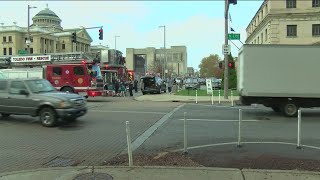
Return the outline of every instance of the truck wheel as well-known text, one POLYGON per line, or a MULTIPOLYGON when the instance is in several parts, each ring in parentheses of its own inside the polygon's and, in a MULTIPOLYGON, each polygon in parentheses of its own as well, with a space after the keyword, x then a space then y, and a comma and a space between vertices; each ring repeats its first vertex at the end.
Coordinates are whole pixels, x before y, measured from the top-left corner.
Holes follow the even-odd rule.
POLYGON ((48 127, 52 127, 56 125, 57 121, 57 115, 55 111, 51 108, 46 107, 42 109, 41 109, 39 113, 40 120, 43 126, 48 127))
POLYGON ((281 110, 280 107, 270 107, 274 110, 273 111, 278 113, 282 111, 281 110))
POLYGON ((64 92, 74 93, 73 89, 70 87, 65 87, 60 90, 64 92))
POLYGON ((288 103, 284 103, 281 108, 281 111, 285 116, 290 117, 296 117, 298 112, 299 107, 294 103, 292 102, 286 102, 288 103))

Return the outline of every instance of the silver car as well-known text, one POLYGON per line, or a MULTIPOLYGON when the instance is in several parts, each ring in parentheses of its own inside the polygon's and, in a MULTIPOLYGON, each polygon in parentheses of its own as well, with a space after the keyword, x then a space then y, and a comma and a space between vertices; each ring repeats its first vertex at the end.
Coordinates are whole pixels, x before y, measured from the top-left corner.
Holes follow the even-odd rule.
POLYGON ((0 114, 4 117, 10 116, 11 114, 22 115, 30 115, 34 117, 39 116, 40 120, 43 125, 48 127, 55 126, 59 119, 64 120, 71 121, 75 121, 79 117, 85 115, 87 112, 86 102, 85 98, 77 94, 68 93, 64 92, 56 91, 54 87, 47 80, 43 79, 5 79, 0 81, 0 114))

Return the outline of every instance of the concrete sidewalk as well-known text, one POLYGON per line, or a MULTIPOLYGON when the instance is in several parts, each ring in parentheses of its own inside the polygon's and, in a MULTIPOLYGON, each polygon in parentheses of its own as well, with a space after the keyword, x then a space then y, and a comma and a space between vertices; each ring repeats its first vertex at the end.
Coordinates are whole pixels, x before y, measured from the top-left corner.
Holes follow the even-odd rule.
MULTIPOLYGON (((149 101, 168 102, 176 101, 179 102, 196 102, 196 97, 194 96, 185 96, 175 95, 167 93, 163 94, 148 94, 136 97, 135 96, 135 100, 140 101, 149 101)), ((211 96, 198 96, 197 99, 198 102, 211 102, 211 96)), ((220 102, 231 102, 231 98, 230 96, 226 101, 222 95, 220 98, 220 102)), ((213 100, 214 102, 218 102, 219 101, 219 97, 217 96, 213 96, 213 100)), ((233 96, 232 98, 234 101, 238 101, 239 100, 239 96, 233 96)))
POLYGON ((208 168, 202 167, 198 168, 176 167, 131 167, 133 168, 125 167, 94 167, 94 169, 91 167, 68 167, 66 168, 51 168, 30 170, 7 173, 0 174, 0 180, 15 180, 19 179, 28 180, 44 180, 42 179, 54 180, 91 179, 94 174, 97 180, 102 179, 127 180, 168 180, 168 179, 183 180, 215 179, 218 180, 302 180, 300 179, 316 180, 320 179, 320 172, 292 171, 268 170, 252 170, 245 169, 241 170, 237 169, 217 168, 208 168), (88 176, 83 177, 85 173, 88 176))

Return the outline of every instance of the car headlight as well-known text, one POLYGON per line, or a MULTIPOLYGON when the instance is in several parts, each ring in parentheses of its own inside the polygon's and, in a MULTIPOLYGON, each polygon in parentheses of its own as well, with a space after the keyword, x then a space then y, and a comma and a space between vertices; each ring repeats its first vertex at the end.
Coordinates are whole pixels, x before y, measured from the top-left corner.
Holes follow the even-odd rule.
POLYGON ((69 102, 65 101, 60 101, 59 106, 59 108, 63 108, 70 107, 73 105, 69 102))

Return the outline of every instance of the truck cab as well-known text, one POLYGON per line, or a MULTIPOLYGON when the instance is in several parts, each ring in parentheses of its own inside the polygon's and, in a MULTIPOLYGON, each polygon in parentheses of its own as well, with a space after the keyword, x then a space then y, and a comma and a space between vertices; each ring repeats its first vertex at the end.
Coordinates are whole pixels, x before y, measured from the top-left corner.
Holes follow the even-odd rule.
POLYGON ((98 96, 102 94, 103 86, 103 80, 101 74, 100 68, 95 65, 82 63, 80 64, 53 64, 47 65, 46 75, 46 79, 58 90, 66 92, 76 93, 83 94, 86 96, 98 96))

